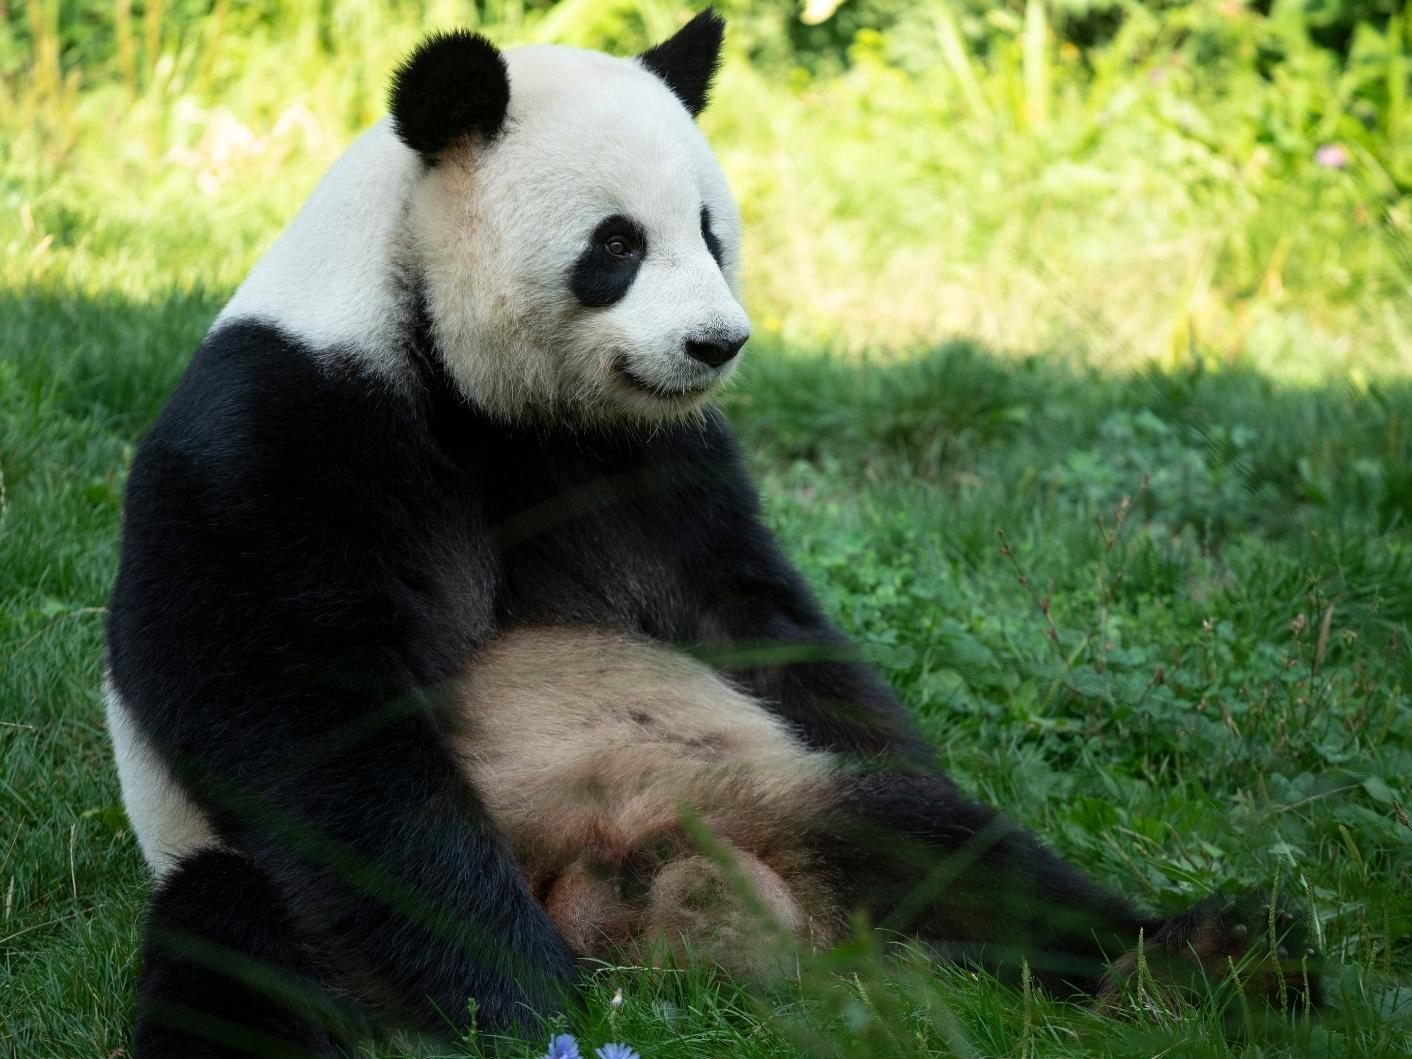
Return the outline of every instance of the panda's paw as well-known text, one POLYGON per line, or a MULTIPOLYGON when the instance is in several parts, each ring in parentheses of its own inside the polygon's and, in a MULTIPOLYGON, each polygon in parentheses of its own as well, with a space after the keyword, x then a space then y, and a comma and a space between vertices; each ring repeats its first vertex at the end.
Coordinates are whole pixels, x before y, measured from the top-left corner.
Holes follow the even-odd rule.
POLYGON ((1163 922, 1138 947, 1113 963, 1097 998, 1101 1007, 1115 1006, 1124 998, 1135 999, 1139 1005, 1176 1011, 1184 1001, 1198 1001, 1225 982, 1249 999, 1259 999, 1282 1011, 1322 1006, 1318 955, 1310 940, 1303 910, 1287 901, 1273 901, 1268 892, 1256 891, 1237 896, 1216 894, 1163 922))
POLYGON ((690 955, 717 965, 741 981, 769 982, 786 974, 796 959, 794 942, 804 928, 804 916, 794 892, 785 880, 764 862, 744 850, 723 844, 716 856, 688 855, 665 865, 655 879, 648 896, 643 935, 648 962, 658 962, 663 958, 681 961, 690 955))

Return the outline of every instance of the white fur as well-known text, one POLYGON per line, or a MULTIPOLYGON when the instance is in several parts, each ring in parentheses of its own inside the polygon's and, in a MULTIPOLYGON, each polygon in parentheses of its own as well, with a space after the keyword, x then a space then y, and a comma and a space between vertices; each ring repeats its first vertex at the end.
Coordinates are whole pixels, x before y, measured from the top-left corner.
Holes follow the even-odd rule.
POLYGON ((410 275, 422 279, 436 339, 460 388, 485 408, 508 419, 543 415, 658 419, 690 411, 732 373, 735 361, 715 369, 686 355, 685 342, 709 332, 744 339, 750 326, 737 297, 740 219, 724 178, 698 128, 669 88, 637 62, 569 48, 542 46, 507 53, 511 93, 505 128, 490 145, 464 141, 429 169, 398 139, 386 119, 364 133, 333 166, 289 227, 258 263, 216 320, 216 327, 244 318, 271 322, 329 356, 355 356, 385 378, 404 377, 410 275), (599 221, 616 213, 629 216, 645 229, 649 250, 628 296, 613 306, 587 310, 572 295, 568 275, 599 221), (723 252, 724 270, 712 259, 700 235, 700 209, 705 204, 723 252), (624 380, 619 364, 659 391, 680 396, 650 396, 624 380))
POLYGON ((520 627, 503 634, 479 652, 465 679, 459 705, 460 729, 453 743, 491 817, 517 847, 531 850, 531 870, 557 869, 580 856, 590 839, 603 847, 634 849, 646 836, 678 824, 682 804, 691 806, 720 833, 752 849, 768 824, 769 840, 778 846, 780 834, 797 834, 797 814, 820 808, 836 766, 831 756, 808 750, 766 706, 736 689, 709 666, 671 647, 593 627, 520 627))
POLYGON ((174 779, 141 732, 111 680, 105 677, 104 688, 108 725, 119 775, 125 809, 144 856, 154 875, 160 878, 189 853, 219 844, 202 812, 174 779))
POLYGON ((357 356, 378 373, 398 377, 405 367, 401 348, 408 310, 397 270, 406 203, 423 170, 418 157, 398 140, 386 118, 362 134, 333 165, 286 230, 257 263, 215 321, 213 330, 236 320, 251 319, 272 323, 327 355, 343 351, 357 356))
POLYGON ((636 62, 563 47, 541 46, 508 53, 511 92, 506 131, 489 146, 467 144, 434 167, 414 195, 411 218, 413 253, 425 276, 431 316, 440 347, 461 387, 481 403, 508 417, 551 410, 561 415, 623 412, 650 419, 678 413, 729 375, 735 362, 714 369, 685 355, 685 340, 708 330, 745 337, 750 327, 736 296, 740 226, 736 207, 708 145, 690 116, 662 82, 636 62), (598 222, 614 214, 626 214, 645 229, 648 249, 640 273, 626 297, 611 307, 587 310, 574 299, 566 278, 598 222), (664 401, 631 388, 613 366, 623 357, 635 376, 665 390, 684 392, 680 400, 664 401), (724 276, 700 237, 700 209, 706 205, 723 248, 724 276))
POLYGON ((784 722, 705 664, 672 648, 619 632, 581 627, 521 627, 505 633, 479 652, 462 685, 452 746, 529 882, 573 949, 583 955, 611 959, 620 948, 651 950, 660 940, 679 951, 684 936, 693 951, 749 978, 770 973, 789 934, 817 945, 831 944, 843 925, 825 877, 819 872, 807 837, 837 796, 839 764, 831 755, 807 749, 784 722), (658 863, 642 907, 624 895, 619 884, 642 857, 658 863), (693 820, 712 834, 711 855, 702 855, 684 821, 693 820))

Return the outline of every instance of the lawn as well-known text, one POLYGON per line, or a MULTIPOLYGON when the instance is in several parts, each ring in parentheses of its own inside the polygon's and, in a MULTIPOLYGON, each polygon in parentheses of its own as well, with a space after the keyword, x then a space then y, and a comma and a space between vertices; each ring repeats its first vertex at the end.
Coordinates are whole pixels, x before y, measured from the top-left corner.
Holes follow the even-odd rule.
MULTIPOLYGON (((1273 887, 1301 902, 1327 959, 1329 1010, 1265 1012, 1228 987, 1197 1009, 1105 1017, 861 935, 769 993, 749 992, 706 969, 603 968, 592 975, 581 1041, 628 1040, 645 1056, 1303 1056, 1392 1057, 1412 1054, 1412 227, 1411 17, 1370 4, 1344 40, 1282 3, 1267 17, 1236 3, 1078 7, 858 2, 800 21, 792 4, 724 5, 737 26, 716 104, 705 121, 743 205, 754 339, 726 403, 760 478, 770 520, 833 613, 913 708, 962 785, 1006 809, 1096 876, 1159 909, 1177 910, 1215 888, 1273 887)), ((104 608, 115 569, 124 481, 134 447, 231 289, 352 133, 377 115, 385 71, 425 26, 479 19, 497 40, 551 39, 631 49, 670 30, 682 12, 668 3, 350 5, 311 18, 301 5, 30 3, 5 7, 0 57, 0 1055, 45 1059, 124 1054, 146 873, 120 805, 100 704, 104 608)), ((468 1040, 455 1056, 543 1054, 544 1041, 468 1040)))

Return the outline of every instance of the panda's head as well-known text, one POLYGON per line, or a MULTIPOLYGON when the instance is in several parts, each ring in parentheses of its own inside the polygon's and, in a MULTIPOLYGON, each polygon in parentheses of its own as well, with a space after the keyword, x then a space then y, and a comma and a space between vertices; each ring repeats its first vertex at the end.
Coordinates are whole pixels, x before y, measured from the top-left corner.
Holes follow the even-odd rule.
POLYGON ((668 40, 632 60, 563 47, 530 47, 503 54, 478 34, 459 32, 433 36, 398 69, 390 95, 395 132, 426 164, 410 203, 408 254, 421 287, 434 337, 450 372, 467 396, 500 417, 657 420, 680 416, 699 406, 732 373, 750 327, 737 295, 740 220, 724 177, 694 119, 704 106, 719 56, 723 22, 707 10, 668 40))

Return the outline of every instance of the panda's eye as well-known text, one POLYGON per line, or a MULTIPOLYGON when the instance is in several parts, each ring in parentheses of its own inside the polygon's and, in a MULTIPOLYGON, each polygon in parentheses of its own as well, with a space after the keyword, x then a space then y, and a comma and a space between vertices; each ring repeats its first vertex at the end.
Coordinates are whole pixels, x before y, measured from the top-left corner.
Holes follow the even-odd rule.
POLYGON ((632 286, 649 249, 645 231, 635 220, 622 214, 612 214, 599 221, 583 244, 583 250, 569 271, 569 285, 581 304, 591 308, 605 308, 621 300, 632 286))

